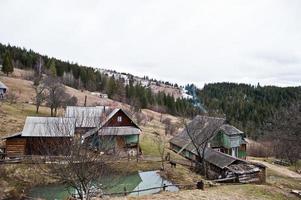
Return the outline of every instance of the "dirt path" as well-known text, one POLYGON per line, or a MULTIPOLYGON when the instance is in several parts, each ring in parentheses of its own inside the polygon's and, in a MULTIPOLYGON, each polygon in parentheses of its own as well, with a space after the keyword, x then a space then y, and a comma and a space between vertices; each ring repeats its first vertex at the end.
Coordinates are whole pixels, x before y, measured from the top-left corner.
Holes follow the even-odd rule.
POLYGON ((292 178, 296 178, 301 179, 301 175, 297 173, 286 168, 287 167, 271 164, 267 162, 258 160, 253 160, 253 159, 249 161, 260 163, 263 164, 269 168, 284 176, 286 176, 292 178))

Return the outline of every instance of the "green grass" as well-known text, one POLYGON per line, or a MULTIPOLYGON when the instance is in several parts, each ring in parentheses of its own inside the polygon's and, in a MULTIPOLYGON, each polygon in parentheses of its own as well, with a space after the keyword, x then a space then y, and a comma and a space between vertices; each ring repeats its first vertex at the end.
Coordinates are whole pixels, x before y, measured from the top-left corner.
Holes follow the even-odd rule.
POLYGON ((297 189, 301 190, 301 180, 299 179, 292 178, 279 175, 278 173, 270 169, 267 169, 267 184, 269 184, 278 187, 286 189, 288 191, 292 189, 297 189))
POLYGON ((160 153, 159 153, 157 144, 154 142, 154 138, 155 136, 144 134, 140 136, 140 140, 139 143, 141 148, 144 155, 156 156, 160 156, 160 153))
POLYGON ((247 184, 245 185, 240 185, 230 186, 226 186, 225 190, 234 191, 241 193, 246 195, 252 199, 256 199, 275 200, 292 199, 296 199, 293 197, 291 198, 286 195, 276 188, 272 188, 268 186, 263 185, 259 185, 247 184))
POLYGON ((34 105, 18 103, 16 104, 2 103, 0 107, 0 121, 3 123, 0 123, 0 136, 9 135, 17 132, 22 130, 24 125, 25 120, 27 116, 48 116, 50 115, 49 108, 45 107, 40 107, 40 113, 36 114, 34 105))

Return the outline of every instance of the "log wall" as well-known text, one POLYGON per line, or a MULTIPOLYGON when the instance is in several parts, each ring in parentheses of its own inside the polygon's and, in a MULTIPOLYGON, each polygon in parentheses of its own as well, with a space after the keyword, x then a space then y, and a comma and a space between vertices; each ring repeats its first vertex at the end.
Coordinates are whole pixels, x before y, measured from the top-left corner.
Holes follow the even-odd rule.
POLYGON ((11 138, 6 140, 6 149, 7 157, 16 157, 21 156, 25 154, 26 146, 26 139, 24 138, 11 138))

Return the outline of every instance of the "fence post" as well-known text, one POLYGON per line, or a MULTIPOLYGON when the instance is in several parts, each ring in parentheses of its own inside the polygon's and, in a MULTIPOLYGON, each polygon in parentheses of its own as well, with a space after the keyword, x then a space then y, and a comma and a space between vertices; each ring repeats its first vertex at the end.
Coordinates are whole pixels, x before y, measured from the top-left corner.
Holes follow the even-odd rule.
POLYGON ((199 181, 197 183, 197 189, 205 190, 204 189, 204 184, 203 180, 199 181))

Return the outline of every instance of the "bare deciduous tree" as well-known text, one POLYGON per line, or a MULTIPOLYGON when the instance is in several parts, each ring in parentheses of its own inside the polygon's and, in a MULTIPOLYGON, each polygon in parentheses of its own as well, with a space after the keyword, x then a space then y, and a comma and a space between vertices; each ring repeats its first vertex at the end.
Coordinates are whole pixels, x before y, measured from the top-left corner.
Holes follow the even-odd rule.
POLYGON ((226 121, 222 118, 209 117, 205 116, 196 116, 189 124, 186 119, 183 119, 184 131, 184 135, 185 133, 188 137, 190 141, 188 141, 187 146, 192 145, 196 152, 197 156, 196 170, 201 172, 202 173, 206 176, 207 176, 205 157, 206 148, 207 148, 210 141, 217 132, 222 124, 226 121))
POLYGON ((161 169, 164 170, 165 168, 164 164, 165 160, 165 154, 166 144, 166 140, 164 136, 157 135, 154 140, 154 142, 156 146, 159 153, 161 164, 161 169))
POLYGON ((46 97, 46 87, 42 84, 38 84, 40 85, 35 86, 35 89, 34 87, 36 95, 33 100, 34 100, 36 107, 36 113, 40 112, 39 111, 39 108, 44 101, 45 101, 46 97))
POLYGON ((296 166, 297 161, 301 158, 301 122, 300 124, 301 118, 301 103, 293 103, 289 108, 280 110, 276 113, 274 115, 269 121, 270 122, 265 123, 263 130, 266 134, 266 140, 271 141, 274 145, 274 152, 276 157, 287 161, 296 166))
POLYGON ((38 57, 40 58, 38 58, 34 67, 34 85, 37 85, 35 86, 39 85, 42 78, 42 74, 44 70, 44 62, 41 56, 38 57))
MULTIPOLYGON (((57 114, 57 109, 64 106, 69 102, 72 97, 65 91, 65 87, 57 77, 49 76, 44 80, 43 84, 45 85, 45 86, 47 90, 47 94, 46 99, 47 105, 50 107, 51 111, 51 116, 56 116, 57 114)), ((72 103, 76 103, 78 101, 76 100, 75 102, 74 96, 72 102, 72 103)))

